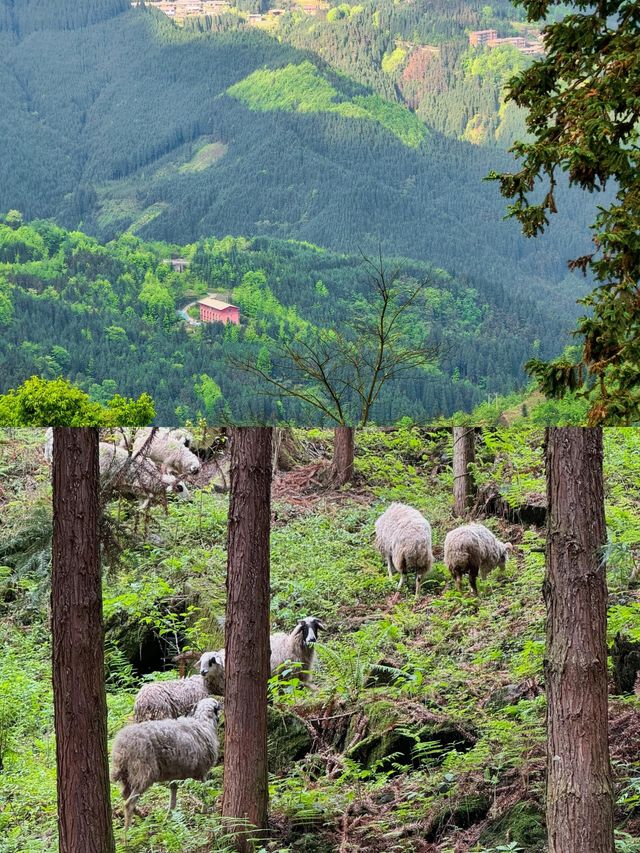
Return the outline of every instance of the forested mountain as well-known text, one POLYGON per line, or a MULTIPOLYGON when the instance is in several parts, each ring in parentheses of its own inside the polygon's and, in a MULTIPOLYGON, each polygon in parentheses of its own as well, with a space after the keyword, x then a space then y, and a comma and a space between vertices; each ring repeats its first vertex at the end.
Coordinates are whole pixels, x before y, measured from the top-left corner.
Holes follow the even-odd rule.
MULTIPOLYGON (((543 430, 487 430, 478 439, 474 473, 479 486, 499 490, 514 517, 508 520, 481 503, 474 518, 514 547, 507 564, 479 581, 479 597, 472 597, 466 577, 459 593, 443 561, 444 536, 461 522, 452 515, 452 435, 414 428, 391 431, 369 430, 356 433, 356 482, 351 490, 322 490, 316 477, 333 449, 328 433, 297 431, 283 441, 289 472, 275 475, 271 537, 271 631, 291 631, 298 619, 313 615, 322 620, 311 689, 302 687, 291 669, 269 684, 269 840, 274 850, 292 853, 445 853, 544 853, 545 849, 545 717, 550 686, 545 670, 545 606, 542 593, 545 565, 543 430), (418 509, 432 523, 434 562, 415 600, 412 575, 399 593, 373 543, 375 521, 391 502, 401 500, 418 509)), ((215 461, 206 461, 192 484, 192 499, 151 508, 148 532, 134 526, 132 502, 112 500, 105 506, 103 587, 109 743, 131 718, 135 696, 145 682, 178 677, 174 662, 177 652, 216 650, 225 644, 220 625, 225 615, 228 497, 212 487, 221 483, 215 461)), ((55 853, 57 820, 50 619, 51 470, 43 459, 44 430, 0 430, 0 514, 0 675, 2 735, 0 742, 0 827, 3 853, 55 853)), ((604 474, 606 491, 609 676, 608 717, 614 778, 616 853, 640 851, 640 696, 633 693, 640 637, 640 594, 637 584, 637 544, 640 539, 640 432, 608 429, 604 439, 604 474)), ((114 784, 112 802, 117 848, 132 853, 229 852, 232 848, 219 811, 224 776, 219 764, 205 781, 180 781, 177 810, 167 816, 169 790, 159 783, 144 793, 125 842, 122 796, 114 784)), ((598 722, 583 715, 585 742, 598 722)), ((575 787, 589 780, 576 776, 575 787)))
MULTIPOLYGON (((277 403, 260 392, 256 380, 230 365, 233 358, 267 366, 280 343, 323 329, 351 329, 372 293, 368 271, 360 256, 333 253, 306 243, 259 238, 211 238, 186 246, 168 245, 125 234, 107 246, 79 232, 69 232, 43 220, 25 225, 14 212, 0 228, 0 394, 35 374, 49 379, 63 375, 78 384, 96 400, 104 403, 116 392, 135 397, 146 391, 154 398, 158 423, 166 424, 203 415, 212 420, 230 418, 236 421, 283 419, 299 423, 318 418, 292 399, 277 403), (241 308, 241 326, 208 325, 188 328, 175 309, 208 292, 218 292, 241 308), (174 272, 166 261, 173 256, 191 261, 187 272, 174 272)), ((512 389, 522 383, 522 363, 533 354, 556 352, 564 333, 563 319, 534 297, 512 300, 509 291, 479 278, 475 286, 421 261, 399 261, 408 282, 426 281, 422 303, 409 317, 409 338, 417 343, 428 339, 441 349, 435 366, 413 369, 384 389, 372 415, 380 423, 391 423, 406 416, 421 420, 460 410, 467 411, 490 395, 512 389)), ((382 259, 388 270, 399 262, 382 259)))
POLYGON ((522 115, 513 105, 503 105, 502 90, 507 79, 531 60, 508 43, 489 50, 469 46, 469 31, 492 28, 502 37, 522 36, 537 37, 536 30, 523 24, 524 14, 507 0, 499 0, 491 5, 474 0, 455 2, 395 2, 391 0, 367 0, 356 5, 334 4, 324 20, 297 13, 283 18, 279 32, 294 45, 315 51, 329 63, 390 100, 405 104, 430 125, 448 136, 474 143, 508 148, 516 137, 522 137, 525 131, 522 115))
POLYGON ((297 49, 260 31, 215 33, 179 28, 154 9, 130 8, 119 0, 14 4, 3 0, 0 37, 4 48, 0 62, 0 135, 5 145, 0 164, 0 209, 18 208, 29 218, 45 216, 108 238, 129 228, 144 236, 182 243, 208 235, 243 234, 302 239, 343 251, 376 250, 380 241, 386 252, 424 259, 457 274, 483 278, 497 286, 535 291, 564 278, 566 259, 588 251, 588 242, 574 235, 590 213, 568 201, 542 244, 521 239, 516 224, 503 222, 504 206, 494 185, 482 182, 489 169, 508 166, 506 155, 447 137, 423 125, 415 115, 328 67, 316 54, 297 49))

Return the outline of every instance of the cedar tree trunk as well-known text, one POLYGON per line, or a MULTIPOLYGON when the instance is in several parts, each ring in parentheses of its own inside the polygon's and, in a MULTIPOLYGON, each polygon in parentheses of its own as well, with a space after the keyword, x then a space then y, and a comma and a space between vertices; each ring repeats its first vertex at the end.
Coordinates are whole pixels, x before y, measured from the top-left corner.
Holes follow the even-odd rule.
POLYGON ((607 648, 606 639, 607 596, 606 573, 601 551, 606 539, 604 504, 602 431, 598 428, 553 428, 547 430, 546 449, 548 514, 547 539, 547 567, 544 590, 547 613, 547 644, 545 670, 547 697, 547 821, 549 853, 614 853, 613 815, 614 801, 608 742, 607 648))
POLYGON ((354 428, 343 426, 335 427, 334 434, 334 447, 330 473, 331 484, 335 487, 339 487, 347 484, 353 481, 355 447, 354 428))
POLYGON ((473 476, 469 469, 469 464, 475 462, 475 433, 473 427, 453 427, 453 469, 454 483, 453 487, 454 501, 454 514, 459 517, 465 517, 468 511, 475 490, 473 476))
MULTIPOLYGON (((222 811, 223 817, 233 819, 233 829, 249 825, 263 831, 267 822, 268 789, 267 784, 267 684, 270 674, 269 607, 270 505, 272 449, 272 430, 268 428, 236 428, 231 431, 231 483, 228 531, 227 608, 226 614, 225 723, 224 777, 222 811)), ((236 837, 238 851, 253 850, 249 834, 238 833, 236 837)))
POLYGON ((54 715, 55 719, 60 853, 112 853, 115 849, 112 829, 107 747, 107 715, 104 667, 101 577, 99 542, 99 490, 98 431, 94 428, 55 428, 53 464, 53 531, 51 597, 54 715))

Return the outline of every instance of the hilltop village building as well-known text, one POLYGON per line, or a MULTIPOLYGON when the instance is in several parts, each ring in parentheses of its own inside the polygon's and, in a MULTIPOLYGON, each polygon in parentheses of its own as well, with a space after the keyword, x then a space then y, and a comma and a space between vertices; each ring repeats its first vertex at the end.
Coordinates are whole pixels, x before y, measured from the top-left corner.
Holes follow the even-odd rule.
POLYGON ((200 320, 204 323, 218 322, 240 324, 240 313, 238 307, 220 300, 212 296, 208 296, 198 301, 200 316, 200 320))
POLYGON ((174 272, 183 273, 185 272, 190 264, 190 260, 183 258, 172 258, 163 260, 163 262, 171 266, 174 272))
POLYGON ((544 48, 542 43, 539 39, 529 40, 521 36, 499 38, 495 29, 473 31, 469 33, 469 42, 471 46, 478 47, 484 47, 488 49, 508 45, 515 47, 518 51, 526 55, 534 55, 544 53, 544 48))

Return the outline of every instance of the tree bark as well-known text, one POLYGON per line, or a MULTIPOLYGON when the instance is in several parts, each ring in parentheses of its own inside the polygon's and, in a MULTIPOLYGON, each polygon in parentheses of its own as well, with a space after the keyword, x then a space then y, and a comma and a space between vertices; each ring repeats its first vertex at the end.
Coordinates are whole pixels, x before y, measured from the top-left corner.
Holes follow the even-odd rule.
POLYGON ((335 427, 334 434, 334 446, 333 457, 330 472, 330 476, 331 484, 336 487, 340 487, 352 482, 354 473, 355 440, 354 435, 354 428, 343 426, 335 427))
POLYGON ((475 461, 475 433, 473 427, 453 427, 453 469, 454 483, 453 487, 454 501, 454 514, 459 517, 466 517, 475 492, 475 486, 473 476, 468 466, 475 461))
POLYGON ((52 558, 51 601, 53 651, 53 685, 56 740, 59 845, 61 853, 115 853, 112 825, 107 746, 107 715, 104 668, 101 576, 99 542, 99 488, 98 431, 94 428, 54 428, 53 507, 54 516, 52 558))
POLYGON ((553 428, 547 430, 546 449, 548 515, 547 540, 547 567, 544 590, 547 613, 547 645, 545 667, 547 698, 547 822, 549 853, 614 853, 613 790, 608 744, 607 654, 606 635, 607 597, 606 571, 602 558, 602 548, 606 539, 604 501, 602 431, 598 429, 553 428))
POLYGON ((268 799, 267 774, 267 684, 270 674, 269 607, 270 507, 272 445, 272 430, 268 428, 232 429, 231 442, 231 489, 228 528, 225 694, 225 741, 222 816, 232 819, 239 852, 253 850, 251 839, 256 833, 237 831, 244 827, 266 828, 268 799))

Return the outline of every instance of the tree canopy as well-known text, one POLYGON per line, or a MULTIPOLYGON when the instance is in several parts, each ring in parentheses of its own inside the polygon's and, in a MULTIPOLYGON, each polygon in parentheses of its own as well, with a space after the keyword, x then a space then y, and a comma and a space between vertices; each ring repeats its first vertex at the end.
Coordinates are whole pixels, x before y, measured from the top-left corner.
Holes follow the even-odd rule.
MULTIPOLYGON (((640 149, 638 144, 640 115, 640 6, 629 0, 603 0, 599 3, 569 2, 572 13, 543 29, 546 56, 520 73, 510 84, 509 99, 528 110, 527 127, 532 139, 514 144, 513 150, 521 164, 517 172, 490 175, 499 180, 501 193, 512 201, 508 215, 518 219, 526 236, 536 236, 548 228, 549 215, 557 212, 557 188, 566 172, 571 184, 593 193, 615 185, 615 198, 601 205, 593 226, 593 252, 573 259, 569 266, 592 275, 597 287, 581 301, 589 312, 579 320, 576 333, 583 338, 578 359, 531 360, 527 366, 547 395, 555 397, 580 388, 590 401, 589 422, 629 424, 640 421, 640 149)), ((552 4, 546 0, 516 0, 527 12, 529 20, 545 19, 552 4)))
POLYGON ((91 400, 87 394, 62 378, 47 380, 34 376, 24 382, 22 386, 0 397, 0 426, 113 426, 117 425, 142 426, 149 424, 155 415, 153 403, 149 395, 143 394, 136 400, 124 398, 116 393, 105 406, 91 400))

